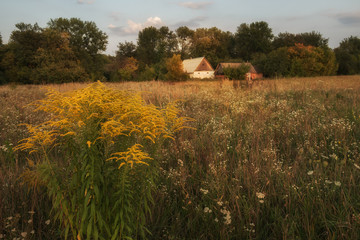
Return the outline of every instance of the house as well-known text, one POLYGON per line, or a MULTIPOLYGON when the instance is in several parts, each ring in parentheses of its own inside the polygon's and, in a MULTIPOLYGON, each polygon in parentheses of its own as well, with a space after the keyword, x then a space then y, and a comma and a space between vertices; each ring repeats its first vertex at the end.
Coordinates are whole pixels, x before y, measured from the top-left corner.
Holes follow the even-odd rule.
POLYGON ((217 66, 215 70, 215 74, 216 78, 224 79, 225 77, 223 70, 225 68, 235 68, 239 67, 243 65, 249 66, 249 71, 246 75, 246 79, 248 80, 252 80, 259 79, 263 78, 263 74, 259 72, 259 70, 250 63, 246 62, 248 63, 219 63, 217 66))
POLYGON ((188 59, 184 60, 183 63, 184 72, 186 72, 190 77, 191 78, 197 78, 201 79, 208 78, 214 78, 214 70, 211 65, 206 59, 205 57, 199 57, 201 58, 188 59))

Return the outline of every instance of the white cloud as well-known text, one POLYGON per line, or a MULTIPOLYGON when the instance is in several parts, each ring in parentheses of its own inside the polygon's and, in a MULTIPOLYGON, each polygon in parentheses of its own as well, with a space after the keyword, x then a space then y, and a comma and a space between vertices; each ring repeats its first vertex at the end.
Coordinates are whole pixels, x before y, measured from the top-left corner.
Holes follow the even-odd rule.
POLYGON ((197 9, 203 9, 213 4, 212 2, 183 2, 179 3, 179 5, 187 8, 199 10, 197 9))
POLYGON ((158 17, 150 17, 143 23, 137 23, 131 20, 128 20, 127 22, 127 26, 120 26, 118 27, 112 24, 109 24, 108 27, 112 32, 117 34, 120 35, 135 35, 140 31, 147 27, 154 26, 154 27, 158 27, 164 25, 162 20, 158 17))

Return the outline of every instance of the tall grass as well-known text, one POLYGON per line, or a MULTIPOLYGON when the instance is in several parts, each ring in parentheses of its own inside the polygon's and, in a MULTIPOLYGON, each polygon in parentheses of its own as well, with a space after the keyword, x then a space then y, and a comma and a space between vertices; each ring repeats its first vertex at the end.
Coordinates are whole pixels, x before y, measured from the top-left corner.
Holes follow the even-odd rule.
MULTIPOLYGON (((176 133, 173 140, 166 143, 155 156, 160 170, 152 196, 154 202, 144 224, 151 234, 146 235, 150 239, 358 239, 360 235, 360 125, 360 76, 268 80, 255 82, 251 89, 240 84, 240 88, 233 88, 232 82, 187 82, 172 84, 155 82, 108 84, 111 88, 140 91, 146 102, 162 107, 173 101, 178 100, 181 115, 195 119, 189 124, 192 128, 176 133)), ((36 194, 25 185, 20 185, 18 178, 28 164, 23 154, 2 149, 1 182, 0 237, 11 239, 26 232, 28 239, 53 239, 60 236, 53 221, 47 226, 51 205, 40 189, 36 194)), ((5 86, 1 90, 3 104, 11 109, 17 104, 19 112, 13 113, 12 118, 18 115, 20 120, 14 122, 13 131, 2 135, 2 146, 17 145, 16 141, 26 136, 23 127, 16 127, 32 111, 24 106, 25 100, 18 102, 15 96, 24 93, 22 85, 13 90, 5 86), (13 99, 11 105, 7 99, 13 99), (20 136, 16 131, 23 131, 20 136)), ((67 84, 54 86, 61 92, 80 88, 84 86, 67 84)), ((44 98, 44 91, 32 86, 32 100, 44 98)), ((42 117, 34 115, 24 121, 39 122, 42 117)), ((1 128, 8 123, 3 120, 1 128)))

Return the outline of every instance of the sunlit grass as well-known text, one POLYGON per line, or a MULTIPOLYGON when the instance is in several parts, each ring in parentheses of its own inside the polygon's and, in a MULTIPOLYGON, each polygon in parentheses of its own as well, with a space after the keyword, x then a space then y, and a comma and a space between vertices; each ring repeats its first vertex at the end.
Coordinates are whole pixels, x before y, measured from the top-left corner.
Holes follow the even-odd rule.
MULTIPOLYGON (((147 237, 153 239, 358 239, 360 235, 360 166, 360 76, 326 77, 264 80, 255 82, 251 88, 242 82, 236 89, 231 81, 184 82, 180 83, 143 82, 137 83, 130 82, 105 84, 113 89, 139 91, 144 100, 159 107, 164 107, 170 102, 178 100, 179 114, 195 120, 188 123, 192 128, 182 130, 157 153, 153 156, 159 163, 160 174, 153 193, 154 203, 146 220, 146 226, 152 234, 147 237)), ((15 87, 1 86, 0 90, 1 102, 4 106, 0 125, 6 130, 1 134, 0 167, 1 200, 0 218, 0 234, 13 237, 26 233, 28 238, 37 239, 40 235, 49 239, 56 237, 56 224, 44 224, 50 217, 50 205, 42 195, 28 192, 26 185, 22 186, 17 179, 29 163, 24 154, 12 151, 18 140, 27 137, 25 129, 20 123, 38 124, 47 116, 32 113, 33 107, 25 104, 44 97, 45 91, 36 86, 19 86, 15 87)), ((83 84, 53 85, 57 91, 64 92, 84 88, 83 84)), ((113 156, 127 157, 121 154, 113 156)))

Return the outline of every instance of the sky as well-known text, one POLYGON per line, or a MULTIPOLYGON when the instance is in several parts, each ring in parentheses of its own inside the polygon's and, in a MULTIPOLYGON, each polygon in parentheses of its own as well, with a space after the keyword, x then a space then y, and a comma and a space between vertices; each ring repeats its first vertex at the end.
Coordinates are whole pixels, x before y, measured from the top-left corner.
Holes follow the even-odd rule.
POLYGON ((22 22, 29 24, 37 23, 41 27, 46 27, 50 19, 62 18, 79 18, 84 21, 93 21, 99 29, 108 35, 108 44, 106 54, 115 55, 119 42, 132 41, 136 43, 138 32, 147 27, 152 26, 157 27, 168 26, 172 31, 181 26, 187 26, 192 29, 216 27, 224 31, 236 32, 238 26, 243 23, 249 24, 258 21, 266 21, 276 37, 279 32, 299 33, 315 31, 320 32, 322 36, 329 39, 329 46, 333 48, 338 47, 342 40, 351 36, 360 36, 360 0, 255 0, 203 0, 183 1, 177 0, 57 0, 0 0, 0 33, 4 43, 8 42, 11 32, 15 30, 15 24, 22 22))

